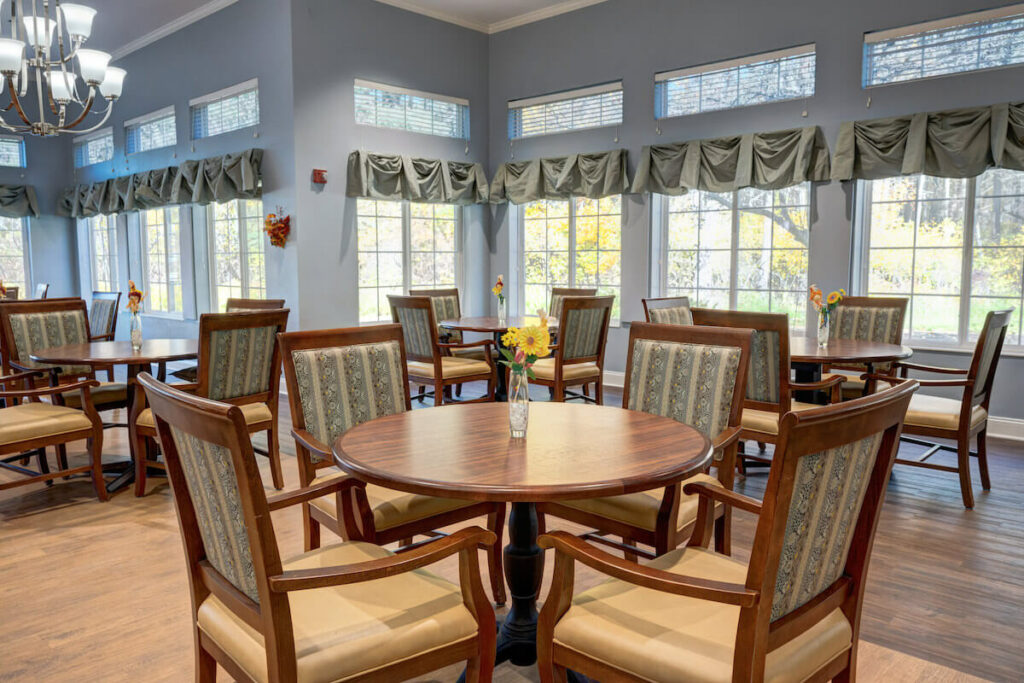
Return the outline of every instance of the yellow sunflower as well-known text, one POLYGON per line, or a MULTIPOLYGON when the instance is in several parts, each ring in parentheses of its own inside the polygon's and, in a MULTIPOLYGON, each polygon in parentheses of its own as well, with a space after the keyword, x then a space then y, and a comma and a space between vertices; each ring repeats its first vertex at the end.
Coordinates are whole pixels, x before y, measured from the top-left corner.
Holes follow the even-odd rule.
POLYGON ((839 292, 833 291, 828 295, 827 302, 830 305, 836 304, 840 300, 841 296, 839 292))
POLYGON ((532 355, 541 358, 549 355, 550 336, 547 329, 539 326, 528 326, 518 330, 518 342, 517 346, 528 356, 532 355))
POLYGON ((517 343, 519 335, 519 329, 511 326, 502 337, 501 340, 503 345, 507 348, 513 348, 517 343))

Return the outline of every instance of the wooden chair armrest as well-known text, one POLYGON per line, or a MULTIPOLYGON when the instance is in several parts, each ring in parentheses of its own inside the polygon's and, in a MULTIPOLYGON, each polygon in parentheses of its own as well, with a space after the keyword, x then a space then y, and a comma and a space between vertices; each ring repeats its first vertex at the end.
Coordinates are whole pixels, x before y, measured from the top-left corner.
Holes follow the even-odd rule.
POLYGON ((789 387, 800 390, 822 390, 831 389, 842 384, 846 380, 846 376, 839 375, 816 382, 807 382, 799 383, 790 381, 789 387))
POLYGON ((698 495, 724 504, 733 506, 753 514, 760 514, 762 507, 761 501, 705 482, 694 482, 684 485, 683 492, 688 495, 698 495))
POLYGON ((485 339, 477 342, 461 343, 438 343, 438 346, 443 349, 462 348, 469 348, 485 346, 493 346, 495 342, 491 339, 485 339))
MULTIPOLYGON (((975 381, 971 379, 928 380, 920 379, 916 379, 912 381, 916 381, 921 387, 940 387, 944 386, 955 387, 973 387, 975 381)), ((874 373, 866 373, 860 376, 864 381, 874 380, 895 385, 910 381, 908 378, 895 377, 887 375, 874 373)))
POLYGON ((452 534, 404 553, 350 565, 286 571, 279 575, 267 577, 271 591, 280 593, 352 584, 380 579, 400 574, 427 566, 456 553, 465 552, 476 553, 480 545, 489 546, 496 542, 496 535, 492 532, 476 526, 462 529, 452 534))
POLYGON ((667 593, 745 607, 753 606, 758 602, 759 592, 748 588, 744 585, 686 576, 641 565, 612 555, 564 531, 554 531, 539 537, 538 544, 543 548, 554 548, 557 552, 568 556, 604 574, 631 584, 667 593))
POLYGON ((724 449, 737 442, 742 430, 740 426, 732 426, 722 431, 712 442, 712 446, 715 451, 724 449))
POLYGON ((56 394, 99 386, 101 383, 96 380, 83 380, 83 381, 55 386, 49 386, 26 390, 0 390, 0 397, 11 398, 30 398, 56 394))
POLYGON ((325 460, 333 462, 333 454, 329 447, 305 430, 296 429, 292 429, 291 433, 294 439, 303 447, 325 460))
POLYGON ((897 361, 892 364, 893 370, 900 369, 915 370, 940 374, 968 374, 969 370, 936 366, 931 366, 920 364, 897 361))
POLYGON ((321 482, 293 491, 275 495, 267 499, 269 510, 274 511, 302 503, 333 493, 339 493, 363 484, 351 477, 346 476, 321 482))
POLYGON ((9 382, 22 382, 28 378, 40 379, 44 377, 44 374, 38 370, 31 370, 0 377, 0 386, 5 385, 9 382))
POLYGON ((114 333, 108 333, 100 335, 90 336, 90 341, 106 341, 113 340, 114 333))

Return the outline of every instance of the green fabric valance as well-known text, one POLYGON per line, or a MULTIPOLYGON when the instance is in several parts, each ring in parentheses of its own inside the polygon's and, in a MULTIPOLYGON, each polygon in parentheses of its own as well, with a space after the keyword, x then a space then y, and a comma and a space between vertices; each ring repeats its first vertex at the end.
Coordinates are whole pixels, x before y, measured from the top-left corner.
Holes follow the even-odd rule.
POLYGON ((565 199, 571 197, 584 197, 594 199, 628 192, 627 151, 623 149, 609 151, 504 163, 500 165, 490 187, 490 201, 497 204, 505 201, 520 204, 540 199, 565 199))
POLYGON ((349 154, 346 195, 350 197, 359 197, 392 200, 408 200, 418 202, 460 204, 487 203, 488 187, 483 168, 479 163, 416 158, 404 155, 379 154, 358 150, 349 154))
POLYGON ((58 205, 58 215, 76 218, 143 210, 170 205, 191 203, 203 205, 215 202, 257 198, 261 192, 261 166, 263 151, 259 149, 250 149, 243 152, 184 162, 178 166, 139 172, 131 175, 65 188, 58 205))
POLYGON ((34 188, 27 185, 0 185, 0 216, 18 218, 30 216, 39 217, 40 213, 34 188))
POLYGON ((937 177, 960 178, 973 177, 992 167, 1024 170, 1024 103, 1004 103, 990 106, 959 109, 843 123, 836 142, 832 178, 836 180, 873 179, 920 173, 937 177))
POLYGON ((765 189, 778 189, 808 181, 825 181, 829 180, 830 164, 829 151, 823 133, 817 125, 802 128, 647 146, 643 149, 632 188, 633 192, 651 192, 669 195, 681 195, 692 189, 716 192, 726 192, 746 187, 765 189))

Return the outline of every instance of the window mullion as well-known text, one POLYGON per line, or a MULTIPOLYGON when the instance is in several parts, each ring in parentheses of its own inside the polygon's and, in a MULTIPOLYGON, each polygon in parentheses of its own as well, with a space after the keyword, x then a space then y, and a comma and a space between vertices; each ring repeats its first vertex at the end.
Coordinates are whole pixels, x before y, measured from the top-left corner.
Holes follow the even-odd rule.
POLYGON ((737 291, 738 283, 738 261, 739 227, 738 190, 733 190, 732 195, 731 229, 730 270, 729 299, 731 309, 737 310, 738 295, 737 291))
POLYGON ((247 267, 248 259, 248 244, 246 232, 247 216, 245 212, 245 202, 241 200, 236 200, 238 208, 236 213, 238 222, 236 229, 236 234, 239 240, 239 257, 241 288, 241 293, 243 298, 247 298, 249 294, 248 269, 247 267))
POLYGON ((971 283, 971 272, 973 261, 976 177, 967 179, 964 212, 964 230, 961 267, 960 308, 960 318, 958 331, 959 343, 963 345, 968 343, 969 337, 969 326, 971 283))
POLYGON ((402 251, 403 293, 407 293, 411 287, 411 212, 409 202, 403 200, 402 205, 402 251))
POLYGON ((568 200, 569 232, 568 236, 569 240, 568 269, 568 287, 576 287, 576 218, 575 201, 571 196, 568 200))

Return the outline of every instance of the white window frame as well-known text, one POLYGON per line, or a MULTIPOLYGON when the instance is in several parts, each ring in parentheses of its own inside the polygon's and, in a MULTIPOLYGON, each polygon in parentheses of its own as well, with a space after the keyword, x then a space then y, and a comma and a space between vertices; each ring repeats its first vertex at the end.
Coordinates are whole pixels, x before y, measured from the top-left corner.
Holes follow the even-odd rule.
POLYGON ((169 105, 165 107, 145 115, 126 120, 123 125, 125 138, 125 151, 127 155, 132 155, 163 148, 177 145, 177 122, 175 109, 174 105, 169 105), (174 140, 168 144, 142 149, 136 149, 129 151, 130 145, 130 141, 135 133, 140 130, 143 125, 156 121, 161 120, 167 118, 171 118, 174 124, 174 140))
MULTIPOLYGON (((186 285, 185 264, 186 259, 184 233, 185 207, 175 205, 151 210, 163 212, 164 269, 168 290, 168 310, 153 310, 148 304, 144 304, 146 315, 183 319, 188 300, 189 289, 186 285), (177 212, 178 236, 177 254, 178 260, 179 281, 176 286, 181 293, 182 305, 180 310, 176 308, 176 303, 172 294, 170 278, 170 266, 171 246, 168 233, 169 218, 172 212, 177 212)), ((143 289, 148 294, 152 294, 153 286, 149 279, 148 227, 145 221, 145 215, 149 211, 139 211, 138 215, 139 245, 141 257, 142 277, 140 278, 145 285, 143 289)), ((147 296, 147 302, 152 301, 151 297, 147 296)))
MULTIPOLYGON (((409 128, 407 120, 404 126, 383 125, 379 123, 371 123, 358 121, 358 109, 354 108, 353 119, 359 125, 364 125, 374 127, 449 138, 470 140, 470 103, 467 99, 384 84, 356 78, 354 79, 353 96, 355 101, 355 91, 360 88, 411 98, 419 98, 434 102, 442 102, 457 105, 457 114, 459 125, 458 135, 452 136, 439 132, 434 131, 429 133, 409 128)), ((377 107, 375 103, 374 112, 374 120, 379 120, 377 107)))
POLYGON ((618 126, 622 124, 624 113, 624 92, 622 79, 610 82, 591 86, 508 101, 508 139, 513 140, 568 133, 576 131, 618 126), (522 134, 522 110, 550 105, 570 103, 595 96, 616 96, 618 101, 618 120, 605 123, 603 117, 600 122, 554 130, 546 130, 536 133, 522 134))
MULTIPOLYGON (((30 218, 26 217, 18 218, 10 217, 3 220, 12 221, 19 221, 21 228, 22 250, 21 258, 23 263, 23 270, 25 279, 22 298, 28 298, 31 294, 31 289, 34 285, 34 280, 32 270, 31 245, 30 236, 30 218)), ((4 284, 8 285, 12 284, 11 280, 6 280, 4 284)))
POLYGON ((72 144, 73 158, 73 166, 76 168, 84 168, 107 162, 112 161, 114 157, 116 149, 113 138, 113 127, 109 126, 92 132, 75 137, 72 144), (79 156, 78 150, 81 146, 98 139, 104 138, 109 136, 111 140, 111 157, 93 162, 78 164, 79 156))
POLYGON ((189 120, 190 136, 193 141, 202 139, 206 139, 258 126, 261 122, 262 113, 260 103, 258 77, 250 80, 189 100, 189 120), (217 133, 196 137, 195 124, 195 115, 198 108, 205 107, 217 102, 240 95, 255 90, 256 114, 256 119, 253 123, 217 133))
MULTIPOLYGON (((881 82, 870 82, 871 64, 871 46, 882 43, 921 36, 950 29, 963 28, 976 24, 994 22, 1024 16, 1024 3, 948 17, 943 19, 919 23, 896 28, 865 33, 863 37, 862 76, 862 88, 872 88, 990 70, 1024 66, 1024 61, 989 67, 979 67, 881 82)), ((909 46, 901 51, 924 50, 923 45, 909 46)), ((970 37, 958 38, 947 42, 958 42, 974 39, 970 37)))
POLYGON ((90 257, 89 263, 90 273, 90 280, 93 291, 120 291, 120 271, 122 246, 119 242, 118 232, 118 214, 98 215, 83 219, 85 223, 90 257), (105 230, 107 234, 108 252, 113 257, 109 266, 112 280, 110 289, 102 289, 97 281, 96 255, 94 236, 95 231, 92 224, 92 219, 102 217, 106 222, 105 230))
MULTIPOLYGON (((405 200, 370 199, 379 202, 395 202, 401 204, 402 238, 402 292, 407 293, 411 288, 426 289, 436 288, 434 285, 412 285, 412 219, 410 202, 405 200)), ((454 210, 455 236, 455 281, 453 285, 461 291, 464 287, 463 246, 463 206, 453 204, 454 210)), ((378 309, 378 317, 376 322, 391 322, 390 311, 383 316, 378 309)), ((359 290, 366 289, 380 290, 381 286, 371 287, 360 287, 357 281, 357 312, 359 308, 359 290)), ((358 227, 356 245, 357 259, 359 253, 379 253, 379 250, 369 251, 363 251, 358 248, 358 227)), ((357 209, 355 213, 357 223, 360 216, 357 209)), ((374 321, 359 321, 360 323, 367 324, 374 321)))
POLYGON ((19 164, 15 166, 4 165, 3 167, 14 168, 27 168, 27 156, 24 138, 16 135, 0 135, 0 142, 15 142, 18 144, 19 152, 19 164))
MULTIPOLYGON (((263 297, 253 297, 250 288, 248 263, 250 255, 246 230, 251 217, 243 214, 245 202, 255 200, 237 199, 232 201, 239 202, 238 223, 240 244, 239 249, 239 257, 243 266, 241 270, 241 291, 238 296, 242 298, 266 298, 268 293, 266 265, 267 247, 268 240, 266 234, 259 228, 263 244, 264 265, 263 284, 263 297)), ((216 237, 215 207, 212 203, 205 207, 208 246, 207 253, 210 284, 210 310, 214 312, 223 312, 218 301, 216 237)), ((261 208, 258 224, 262 226, 263 217, 261 208)), ((254 201, 260 201, 262 206, 262 199, 254 201)))

